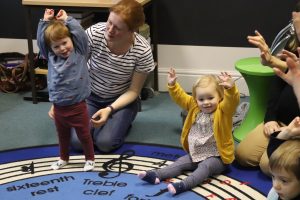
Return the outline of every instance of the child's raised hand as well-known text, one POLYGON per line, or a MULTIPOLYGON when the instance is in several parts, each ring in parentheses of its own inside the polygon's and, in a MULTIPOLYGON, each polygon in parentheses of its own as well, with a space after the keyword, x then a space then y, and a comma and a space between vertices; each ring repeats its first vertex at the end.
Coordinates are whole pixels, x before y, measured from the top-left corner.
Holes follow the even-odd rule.
POLYGON ((44 16, 43 20, 45 21, 49 21, 53 19, 54 17, 54 11, 55 10, 51 9, 46 8, 44 14, 44 16))
POLYGON ((66 11, 62 9, 60 10, 59 11, 56 16, 56 19, 59 20, 66 21, 68 16, 67 15, 66 11))
POLYGON ((218 76, 220 82, 219 85, 222 85, 225 89, 229 89, 229 88, 233 87, 234 83, 235 84, 233 79, 232 79, 231 75, 226 72, 221 72, 221 75, 218 76))
POLYGON ((175 85, 177 78, 175 69, 171 68, 170 69, 168 73, 168 85, 171 86, 175 85))

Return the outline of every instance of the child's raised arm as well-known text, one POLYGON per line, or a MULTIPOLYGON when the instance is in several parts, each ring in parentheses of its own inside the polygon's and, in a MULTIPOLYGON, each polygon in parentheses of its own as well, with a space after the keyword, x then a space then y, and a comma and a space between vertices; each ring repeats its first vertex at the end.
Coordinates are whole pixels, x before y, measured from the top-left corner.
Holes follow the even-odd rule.
POLYGON ((53 19, 54 17, 54 11, 55 10, 51 9, 46 8, 44 14, 44 16, 43 20, 45 21, 49 21, 53 19))
POLYGON ((68 16, 65 10, 61 9, 60 9, 56 16, 56 18, 57 20, 66 21, 68 16))
POLYGON ((219 85, 222 85, 225 89, 229 89, 233 87, 235 83, 231 76, 231 75, 226 72, 221 72, 221 75, 218 76, 220 82, 219 85))
POLYGON ((176 82, 177 78, 175 69, 174 68, 170 68, 170 69, 168 73, 168 85, 170 86, 174 86, 176 82))

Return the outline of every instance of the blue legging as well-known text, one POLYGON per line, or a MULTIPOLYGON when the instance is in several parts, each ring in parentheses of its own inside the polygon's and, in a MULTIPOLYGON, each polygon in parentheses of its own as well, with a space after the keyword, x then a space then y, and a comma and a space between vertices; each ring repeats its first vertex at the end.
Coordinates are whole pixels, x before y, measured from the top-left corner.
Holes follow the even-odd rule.
MULTIPOLYGON (((108 119, 106 123, 102 127, 96 128, 91 128, 90 132, 91 132, 94 144, 97 148, 99 150, 103 152, 109 152, 121 146, 122 145, 130 127, 137 114, 138 110, 138 100, 134 101, 134 102, 119 110, 116 110, 112 117, 108 119)), ((106 107, 111 104, 114 100, 105 101, 94 94, 91 94, 87 101, 89 115, 89 119, 96 112, 100 109, 106 107)), ((71 136, 71 146, 76 150, 81 151, 82 147, 80 142, 73 128, 71 136)))
POLYGON ((192 171, 192 173, 182 180, 186 190, 192 189, 196 186, 201 183, 210 176, 218 174, 220 174, 225 170, 227 165, 223 164, 222 160, 218 157, 210 157, 198 163, 192 162, 191 158, 189 154, 186 155, 181 157, 175 161, 175 162, 168 166, 160 169, 154 170, 156 172, 157 176, 161 181, 169 178, 173 178, 177 176, 182 175, 184 171, 192 171))

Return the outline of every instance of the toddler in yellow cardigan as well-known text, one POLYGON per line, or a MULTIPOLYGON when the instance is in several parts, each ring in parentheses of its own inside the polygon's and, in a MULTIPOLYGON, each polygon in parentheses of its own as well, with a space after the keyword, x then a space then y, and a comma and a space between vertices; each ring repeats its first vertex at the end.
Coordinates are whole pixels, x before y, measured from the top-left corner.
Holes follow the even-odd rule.
POLYGON ((170 165, 160 169, 142 172, 138 174, 139 178, 151 184, 157 184, 166 179, 173 178, 180 175, 185 171, 193 171, 190 175, 178 182, 171 182, 167 187, 169 192, 174 195, 179 194, 193 188, 202 182, 210 176, 222 173, 226 168, 234 159, 234 142, 232 136, 232 118, 239 103, 240 95, 232 77, 227 72, 222 72, 220 76, 206 75, 197 80, 193 87, 193 91, 192 95, 187 94, 176 81, 177 78, 175 70, 171 67, 168 77, 168 87, 171 98, 183 109, 188 111, 181 135, 181 143, 187 154, 181 157, 170 165))

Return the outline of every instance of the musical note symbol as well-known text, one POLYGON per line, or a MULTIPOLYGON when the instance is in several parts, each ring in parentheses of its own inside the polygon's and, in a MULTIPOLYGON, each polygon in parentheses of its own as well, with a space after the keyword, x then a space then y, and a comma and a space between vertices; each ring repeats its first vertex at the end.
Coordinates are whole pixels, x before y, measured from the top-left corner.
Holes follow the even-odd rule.
POLYGON ((21 167, 21 171, 24 172, 31 172, 31 174, 34 174, 34 163, 32 162, 29 166, 28 168, 26 165, 25 165, 21 167))
POLYGON ((169 191, 168 190, 166 187, 166 189, 162 189, 157 193, 153 195, 144 195, 147 197, 154 197, 159 196, 169 191))
POLYGON ((99 172, 98 176, 103 178, 107 178, 108 179, 118 177, 123 172, 129 171, 134 168, 132 167, 135 166, 131 163, 126 162, 122 161, 125 160, 135 155, 135 152, 132 150, 127 150, 122 153, 119 158, 113 159, 103 164, 103 166, 102 166, 105 171, 103 172, 99 172), (109 173, 107 172, 117 172, 112 170, 116 165, 118 168, 117 174, 115 176, 109 177, 108 176, 109 173), (127 167, 124 167, 125 166, 127 167))

